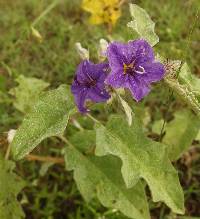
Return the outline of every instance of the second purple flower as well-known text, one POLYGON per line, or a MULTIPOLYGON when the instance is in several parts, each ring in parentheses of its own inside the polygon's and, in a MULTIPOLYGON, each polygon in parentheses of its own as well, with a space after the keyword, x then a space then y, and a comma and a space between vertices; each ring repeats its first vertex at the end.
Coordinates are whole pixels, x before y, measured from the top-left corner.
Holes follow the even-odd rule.
POLYGON ((75 98, 75 101, 78 108, 81 113, 85 113, 89 111, 86 109, 85 104, 86 100, 90 100, 93 102, 103 102, 107 101, 110 97, 110 96, 107 91, 106 91, 104 82, 107 75, 107 73, 109 65, 106 63, 94 64, 87 60, 83 60, 80 64, 77 69, 75 77, 73 83, 71 87, 71 90, 75 98))

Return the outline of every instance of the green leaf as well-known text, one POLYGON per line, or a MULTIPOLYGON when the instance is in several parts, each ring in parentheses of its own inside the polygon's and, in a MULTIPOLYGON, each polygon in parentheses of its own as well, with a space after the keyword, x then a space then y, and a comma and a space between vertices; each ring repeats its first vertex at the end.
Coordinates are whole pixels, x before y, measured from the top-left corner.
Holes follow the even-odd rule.
POLYGON ((155 24, 145 10, 135 4, 130 4, 130 11, 132 18, 133 16, 133 21, 130 22, 126 25, 136 31, 140 37, 146 40, 150 43, 151 46, 153 46, 159 42, 159 39, 154 30, 155 26, 155 24))
POLYGON ((200 130, 199 130, 195 138, 195 140, 196 140, 200 141, 200 130))
POLYGON ((69 117, 75 110, 74 102, 73 102, 71 94, 69 87, 64 86, 60 86, 59 88, 54 90, 43 93, 37 102, 34 106, 32 110, 25 118, 21 126, 17 131, 15 136, 11 144, 13 154, 15 159, 21 159, 31 151, 43 140, 48 137, 60 135, 63 133, 67 125, 69 117))
POLYGON ((167 68, 167 73, 168 73, 164 79, 165 83, 178 95, 180 99, 182 99, 199 117, 200 115, 200 79, 193 75, 191 73, 187 64, 183 64, 177 76, 173 74, 176 73, 177 75, 177 72, 170 72, 167 68), (177 78, 178 75, 178 80, 177 78))
POLYGON ((13 171, 15 165, 12 161, 8 161, 4 160, 0 155, 0 218, 3 219, 20 219, 24 218, 24 214, 20 205, 17 200, 17 196, 20 191, 21 191, 25 184, 24 183, 13 171))
POLYGON ((179 76, 179 81, 183 84, 187 84, 192 90, 196 95, 200 96, 200 78, 196 77, 195 75, 191 73, 189 66, 188 67, 187 63, 184 63, 181 69, 179 76))
POLYGON ((186 216, 177 216, 173 214, 168 214, 170 215, 166 215, 163 219, 200 219, 200 217, 186 216))
MULTIPOLYGON (((198 118, 191 112, 187 110, 180 110, 182 111, 178 111, 174 114, 175 118, 171 121, 165 125, 165 129, 164 129, 166 133, 164 137, 163 138, 162 142, 168 145, 168 149, 169 157, 172 161, 176 160, 181 156, 183 152, 188 149, 197 135, 200 128, 200 122, 198 118)), ((159 135, 163 122, 164 121, 158 120, 154 126, 153 130, 157 132, 159 135)))
POLYGON ((13 103, 15 108, 24 113, 26 113, 30 111, 34 104, 37 100, 39 96, 39 95, 43 90, 49 86, 49 83, 45 82, 44 81, 33 77, 27 78, 22 75, 20 75, 16 80, 16 81, 19 85, 16 87, 11 89, 10 92, 15 98, 14 102, 13 103))
POLYGON ((132 123, 132 116, 133 112, 131 108, 127 102, 118 94, 118 96, 122 106, 123 106, 124 111, 126 115, 127 121, 130 127, 132 123))
MULTIPOLYGON (((165 120, 161 119, 159 120, 155 120, 153 124, 152 125, 152 132, 156 133, 156 134, 160 135, 161 131, 164 121, 165 120)), ((167 124, 165 124, 165 129, 166 131, 167 124)))
POLYGON ((74 170, 74 178, 79 189, 86 201, 90 201, 94 198, 97 197, 104 206, 111 208, 116 209, 120 211, 125 215, 131 218, 140 219, 146 219, 150 218, 148 208, 147 202, 144 189, 144 185, 139 181, 132 189, 127 189, 122 179, 122 176, 120 172, 121 164, 120 160, 116 157, 112 156, 98 157, 94 156, 91 152, 92 152, 91 148, 93 148, 95 144, 95 131, 85 131, 75 135, 71 141, 74 146, 67 147, 65 155, 66 165, 68 170, 74 170), (85 152, 82 151, 85 145, 85 152))
POLYGON ((179 219, 200 219, 200 217, 194 217, 186 216, 182 216, 184 217, 179 217, 179 219))
POLYGON ((141 178, 145 179, 151 190, 153 201, 163 201, 176 213, 184 214, 184 201, 183 192, 180 185, 177 172, 168 159, 165 145, 147 138, 143 132, 141 124, 137 117, 133 117, 133 123, 131 127, 128 126, 126 122, 120 117, 115 116, 110 119, 106 127, 98 124, 96 130, 97 135, 96 138, 97 143, 96 154, 100 156, 111 154, 120 157, 123 163, 122 168, 122 174, 128 188, 134 186, 139 180, 141 178))

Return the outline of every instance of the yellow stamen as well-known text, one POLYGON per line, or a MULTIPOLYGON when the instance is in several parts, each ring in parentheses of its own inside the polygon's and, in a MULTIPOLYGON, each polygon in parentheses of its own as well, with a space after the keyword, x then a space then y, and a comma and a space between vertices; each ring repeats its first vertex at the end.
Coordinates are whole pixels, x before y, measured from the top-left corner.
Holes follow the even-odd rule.
POLYGON ((132 69, 134 67, 134 63, 132 61, 132 63, 128 65, 124 63, 123 62, 123 66, 124 74, 128 73, 127 72, 127 69, 132 69))

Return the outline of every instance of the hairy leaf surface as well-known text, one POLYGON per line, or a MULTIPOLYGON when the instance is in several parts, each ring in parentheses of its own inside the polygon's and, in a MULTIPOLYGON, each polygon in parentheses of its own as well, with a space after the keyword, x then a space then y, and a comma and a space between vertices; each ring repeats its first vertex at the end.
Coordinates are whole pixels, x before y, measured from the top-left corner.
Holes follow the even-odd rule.
POLYGON ((14 105, 15 108, 24 113, 25 113, 29 112, 37 100, 39 96, 39 95, 43 90, 49 86, 50 85, 46 82, 42 80, 36 78, 30 77, 28 78, 22 75, 20 75, 16 80, 19 85, 16 87, 11 89, 10 92, 15 98, 14 105))
POLYGON ((60 86, 59 88, 45 93, 39 98, 38 102, 34 105, 33 109, 25 118, 22 124, 17 131, 15 136, 11 145, 13 154, 16 159, 21 159, 31 151, 44 139, 51 136, 61 135, 64 131, 66 127, 70 114, 75 111, 75 107, 68 87, 64 86, 60 86))
POLYGON ((200 79, 191 73, 187 63, 184 63, 181 67, 180 72, 174 72, 179 74, 174 76, 173 71, 172 73, 168 72, 169 73, 164 79, 165 83, 179 96, 179 98, 183 100, 198 116, 200 119, 200 79), (178 75, 178 80, 177 78, 178 75))
POLYGON ((22 210, 20 205, 17 200, 17 196, 18 194, 24 186, 24 182, 14 173, 13 172, 15 165, 12 161, 8 161, 4 160, 0 155, 0 218, 3 219, 20 219, 24 218, 24 214, 22 210))
POLYGON ((103 157, 98 157, 94 156, 91 152, 95 144, 95 132, 91 131, 85 131, 81 133, 76 135, 71 141, 75 146, 67 147, 65 155, 67 170, 74 170, 74 178, 79 189, 84 198, 88 201, 96 197, 98 198, 103 205, 107 207, 112 208, 119 210, 127 216, 131 218, 140 219, 145 219, 149 218, 149 214, 147 202, 144 189, 144 185, 139 181, 132 189, 127 189, 123 181, 122 176, 120 171, 121 165, 121 161, 116 157, 110 155, 103 157), (86 152, 83 153, 84 147, 86 152))
POLYGON ((195 94, 200 97, 200 78, 199 78, 193 74, 192 74, 188 65, 186 64, 188 63, 184 63, 181 69, 179 76, 179 81, 180 81, 184 84, 185 84, 189 85, 195 94))
POLYGON ((151 46, 153 46, 159 42, 159 39, 154 30, 155 26, 155 24, 151 19, 150 17, 144 9, 135 4, 130 4, 130 11, 132 18, 133 16, 133 21, 130 22, 126 25, 136 31, 140 37, 148 41, 151 46))
POLYGON ((180 185, 177 172, 169 161, 165 145, 151 140, 152 139, 147 138, 143 132, 140 122, 135 116, 131 128, 121 117, 113 116, 109 121, 106 127, 97 123, 96 129, 97 137, 97 143, 96 154, 101 156, 111 154, 120 157, 123 163, 122 168, 122 174, 128 188, 134 186, 139 180, 141 178, 145 179, 150 188, 154 202, 163 201, 175 212, 182 214, 184 211, 183 201, 184 202, 183 192, 180 185))

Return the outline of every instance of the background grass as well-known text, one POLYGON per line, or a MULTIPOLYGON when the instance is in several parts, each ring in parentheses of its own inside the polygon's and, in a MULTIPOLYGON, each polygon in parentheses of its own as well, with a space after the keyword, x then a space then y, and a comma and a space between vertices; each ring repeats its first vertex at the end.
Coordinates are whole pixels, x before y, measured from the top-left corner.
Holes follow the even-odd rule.
MULTIPOLYGON (((20 74, 39 78, 50 83, 52 88, 64 83, 71 83, 76 67, 80 60, 74 48, 74 44, 78 41, 89 50, 93 60, 97 60, 97 45, 100 38, 109 38, 105 25, 93 26, 87 23, 88 14, 81 10, 79 0, 62 0, 34 26, 41 34, 43 39, 40 43, 31 33, 30 27, 40 14, 46 10, 53 1, 47 0, 0 0, 0 133, 0 149, 4 154, 7 146, 6 133, 9 129, 18 127, 23 118, 24 114, 16 110, 13 105, 14 98, 7 92, 16 85, 15 80, 20 74)), ((99 218, 121 219, 125 218, 120 214, 104 208, 95 200, 89 204, 85 203, 78 192, 71 173, 65 171, 64 166, 31 161, 21 161, 17 166, 17 173, 26 179, 27 185, 19 198, 28 219, 58 219, 99 218)), ((131 1, 146 9, 156 23, 156 32, 161 39, 156 49, 162 55, 171 59, 180 59, 188 62, 194 74, 200 75, 200 22, 198 12, 200 8, 200 0, 138 0, 131 1)), ((198 171, 200 164, 199 159, 193 159, 188 166, 184 160, 200 154, 197 150, 189 153, 175 164, 180 171, 180 175, 186 198, 186 215, 200 216, 200 175, 198 171)), ((125 25, 130 20, 127 3, 123 7, 123 14, 113 31, 112 38, 119 40, 128 40, 136 36, 125 25)), ((34 153, 60 156, 60 152, 63 146, 56 138, 43 141, 42 146, 34 153)), ((162 92, 158 95, 151 94, 151 106, 153 118, 163 116, 159 109, 168 93, 162 92)), ((152 213, 152 218, 166 218, 170 211, 164 205, 151 203, 152 213)), ((88 127, 92 125, 82 117, 80 123, 88 127)), ((73 133, 75 128, 69 125, 68 130, 69 135, 73 133)), ((172 114, 174 109, 172 106, 172 114)))

